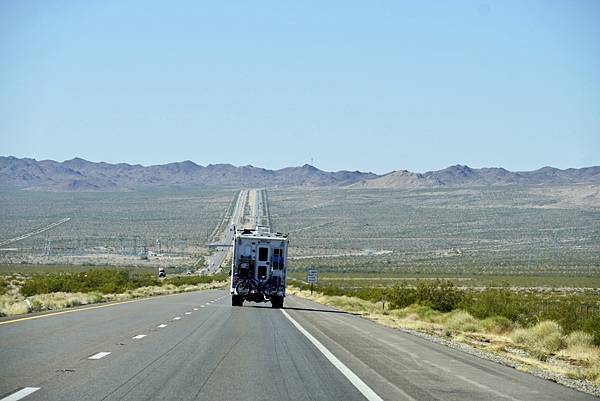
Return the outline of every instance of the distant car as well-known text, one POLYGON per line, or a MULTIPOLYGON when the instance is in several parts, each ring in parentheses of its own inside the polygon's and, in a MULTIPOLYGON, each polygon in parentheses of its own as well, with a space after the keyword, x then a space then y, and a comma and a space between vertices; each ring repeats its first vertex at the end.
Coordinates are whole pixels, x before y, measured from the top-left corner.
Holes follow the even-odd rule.
POLYGON ((187 270, 186 273, 187 275, 191 275, 193 273, 189 270, 187 270))
POLYGON ((160 267, 158 272, 158 276, 159 278, 163 278, 166 277, 166 273, 164 269, 165 268, 160 267))

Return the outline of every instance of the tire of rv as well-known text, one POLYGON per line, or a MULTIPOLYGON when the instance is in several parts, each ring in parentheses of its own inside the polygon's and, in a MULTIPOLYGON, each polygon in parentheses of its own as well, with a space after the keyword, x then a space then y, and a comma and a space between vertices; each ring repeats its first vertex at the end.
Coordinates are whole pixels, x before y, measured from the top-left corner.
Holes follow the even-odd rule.
POLYGON ((236 295, 232 295, 232 306, 243 306, 243 298, 240 296, 236 295))
POLYGON ((282 308, 283 306, 284 301, 283 297, 273 297, 271 300, 272 307, 275 308, 282 308))

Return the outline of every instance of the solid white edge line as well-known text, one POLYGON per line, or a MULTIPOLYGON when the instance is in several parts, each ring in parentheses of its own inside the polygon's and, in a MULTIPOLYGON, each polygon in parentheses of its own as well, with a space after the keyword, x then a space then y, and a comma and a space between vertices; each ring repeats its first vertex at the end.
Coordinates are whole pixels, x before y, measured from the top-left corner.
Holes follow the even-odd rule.
POLYGON ((100 359, 110 354, 112 352, 99 352, 89 357, 87 359, 94 360, 100 359))
POLYGON ((283 314, 307 339, 332 363, 351 383, 355 388, 363 394, 368 401, 383 401, 383 399, 378 395, 353 372, 334 355, 321 343, 305 329, 284 310, 280 310, 283 314))
POLYGON ((147 336, 148 335, 142 334, 138 334, 140 335, 137 335, 131 338, 134 339, 141 339, 147 336))
POLYGON ((1 399, 0 401, 16 401, 21 399, 39 390, 41 388, 35 387, 26 387, 6 397, 1 399))

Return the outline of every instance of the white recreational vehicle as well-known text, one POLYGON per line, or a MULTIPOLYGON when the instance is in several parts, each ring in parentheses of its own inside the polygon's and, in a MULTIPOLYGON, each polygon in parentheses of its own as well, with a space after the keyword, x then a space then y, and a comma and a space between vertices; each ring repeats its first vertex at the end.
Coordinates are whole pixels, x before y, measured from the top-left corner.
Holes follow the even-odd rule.
POLYGON ((234 237, 230 287, 233 306, 242 306, 244 301, 263 302, 270 302, 273 308, 282 308, 285 295, 288 246, 288 236, 280 233, 271 233, 268 227, 258 226, 254 229, 245 229, 237 230, 234 237))

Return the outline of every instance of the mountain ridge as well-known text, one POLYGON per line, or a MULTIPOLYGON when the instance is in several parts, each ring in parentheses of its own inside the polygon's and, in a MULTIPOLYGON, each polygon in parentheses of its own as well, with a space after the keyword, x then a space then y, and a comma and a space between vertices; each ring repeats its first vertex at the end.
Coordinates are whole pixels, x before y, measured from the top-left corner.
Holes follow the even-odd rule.
POLYGON ((501 167, 472 168, 466 165, 457 164, 441 170, 417 173, 406 170, 397 170, 382 175, 366 172, 342 170, 330 172, 321 170, 308 164, 271 170, 250 165, 236 166, 229 164, 210 164, 203 166, 188 160, 160 165, 143 166, 139 164, 93 162, 77 157, 61 162, 9 156, 0 156, 0 186, 15 187, 28 190, 47 191, 125 191, 139 188, 163 186, 240 187, 333 187, 383 189, 404 189, 468 186, 600 184, 600 166, 562 169, 546 166, 536 170, 512 172, 501 167))

